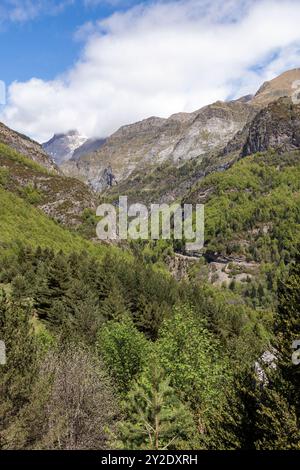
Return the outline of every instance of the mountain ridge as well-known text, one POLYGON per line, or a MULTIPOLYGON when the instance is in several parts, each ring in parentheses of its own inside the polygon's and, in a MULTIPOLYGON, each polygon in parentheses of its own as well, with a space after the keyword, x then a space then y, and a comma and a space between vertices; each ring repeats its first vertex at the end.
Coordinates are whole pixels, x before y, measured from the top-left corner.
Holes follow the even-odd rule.
POLYGON ((124 181, 136 171, 144 172, 154 165, 159 165, 169 161, 175 167, 181 166, 187 160, 200 160, 208 156, 213 157, 224 150, 255 116, 263 108, 282 97, 292 97, 295 93, 293 83, 300 79, 300 69, 294 69, 284 73, 272 80, 263 84, 254 96, 249 95, 227 102, 218 101, 190 113, 176 113, 167 118, 162 118, 153 116, 132 124, 124 125, 105 140, 97 150, 80 156, 76 161, 72 159, 61 165, 61 169, 65 174, 79 179, 87 183, 95 190, 101 192, 110 187, 110 181, 114 185, 124 181))

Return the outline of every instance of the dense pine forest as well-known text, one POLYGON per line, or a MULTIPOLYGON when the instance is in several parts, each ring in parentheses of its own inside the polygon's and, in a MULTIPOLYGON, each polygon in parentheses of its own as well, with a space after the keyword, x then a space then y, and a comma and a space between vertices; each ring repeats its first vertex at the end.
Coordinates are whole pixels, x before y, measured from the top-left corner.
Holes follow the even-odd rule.
POLYGON ((300 333, 297 320, 300 296, 300 264, 292 264, 286 278, 279 283, 279 296, 276 311, 256 310, 246 304, 238 294, 196 282, 177 282, 173 278, 146 265, 140 260, 121 260, 118 255, 106 254, 100 262, 86 252, 66 254, 49 249, 20 247, 16 254, 3 258, 1 266, 1 315, 0 332, 8 351, 8 364, 1 367, 1 449, 8 449, 257 449, 299 449, 299 369, 291 362, 291 343, 300 333), (276 351, 276 367, 259 361, 264 351, 276 351))

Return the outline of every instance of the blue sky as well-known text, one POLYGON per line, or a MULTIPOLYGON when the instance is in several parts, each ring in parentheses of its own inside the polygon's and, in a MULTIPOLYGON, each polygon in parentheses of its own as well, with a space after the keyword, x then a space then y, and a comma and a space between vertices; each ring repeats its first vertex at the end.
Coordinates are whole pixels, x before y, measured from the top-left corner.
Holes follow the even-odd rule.
MULTIPOLYGON (((87 3, 83 0, 75 0, 66 5, 61 11, 49 11, 48 3, 52 4, 56 2, 50 1, 45 3, 45 7, 38 11, 34 18, 10 19, 5 18, 1 22, 1 8, 0 12, 0 39, 1 79, 8 84, 14 80, 25 81, 35 76, 48 80, 61 73, 72 65, 79 57, 82 44, 76 38, 75 31, 87 22, 94 21, 110 16, 114 11, 124 11, 129 7, 141 2, 137 0, 109 1, 94 1, 87 3)), ((16 7, 16 2, 8 0, 5 6, 5 0, 2 8, 6 8, 7 16, 16 7)), ((18 5, 26 10, 26 1, 19 0, 18 5)))
POLYGON ((154 115, 165 117, 177 112, 190 112, 214 101, 232 99, 255 92, 262 83, 289 69, 300 67, 300 0, 54 0, 0 0, 0 79, 7 84, 7 103, 0 111, 0 120, 15 129, 41 142, 49 139, 53 134, 75 129, 87 136, 106 137, 123 125, 154 115))

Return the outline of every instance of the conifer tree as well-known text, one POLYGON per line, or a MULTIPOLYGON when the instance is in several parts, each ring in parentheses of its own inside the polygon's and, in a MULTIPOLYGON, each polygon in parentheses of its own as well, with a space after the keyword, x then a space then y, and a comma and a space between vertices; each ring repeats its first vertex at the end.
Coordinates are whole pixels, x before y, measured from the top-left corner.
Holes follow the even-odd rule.
POLYGON ((139 381, 136 382, 126 398, 124 409, 126 416, 125 421, 121 422, 119 426, 119 433, 120 439, 119 446, 126 449, 151 449, 155 450, 178 449, 189 449, 194 447, 196 437, 196 429, 190 412, 187 407, 182 404, 169 384, 169 379, 165 377, 163 371, 154 364, 152 364, 149 369, 148 373, 143 374, 139 381))
POLYGON ((6 447, 6 433, 10 426, 12 426, 19 412, 25 404, 29 401, 32 386, 36 377, 37 355, 37 349, 30 322, 30 312, 28 308, 21 308, 19 305, 10 303, 5 294, 0 291, 0 339, 5 342, 6 350, 6 365, 1 365, 0 388, 0 447, 6 447))

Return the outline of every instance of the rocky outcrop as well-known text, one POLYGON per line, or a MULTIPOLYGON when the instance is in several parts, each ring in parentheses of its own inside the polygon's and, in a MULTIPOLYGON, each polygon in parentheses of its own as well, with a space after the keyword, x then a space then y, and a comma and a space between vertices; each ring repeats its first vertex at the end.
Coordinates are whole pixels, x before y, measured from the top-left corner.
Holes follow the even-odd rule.
POLYGON ((177 280, 187 279, 188 277, 189 271, 195 264, 199 262, 199 258, 196 257, 183 255, 178 253, 174 253, 173 255, 169 257, 166 261, 168 268, 173 277, 177 280))
POLYGON ((238 132, 235 136, 226 146, 223 153, 228 154, 235 152, 241 157, 273 149, 280 153, 296 150, 300 148, 300 105, 294 104, 290 98, 284 97, 272 102, 257 113, 255 117, 249 122, 245 126, 242 131, 238 132))
POLYGON ((294 105, 290 98, 282 98, 277 101, 272 103, 262 110, 258 114, 251 123, 248 133, 247 138, 242 150, 242 156, 246 156, 258 152, 266 151, 270 149, 273 149, 280 153, 291 151, 300 148, 300 105, 294 105))
POLYGON ((41 145, 27 137, 19 133, 14 131, 6 126, 2 123, 0 123, 0 143, 4 143, 12 148, 22 154, 49 170, 57 173, 59 171, 57 167, 53 161, 43 149, 41 145))

